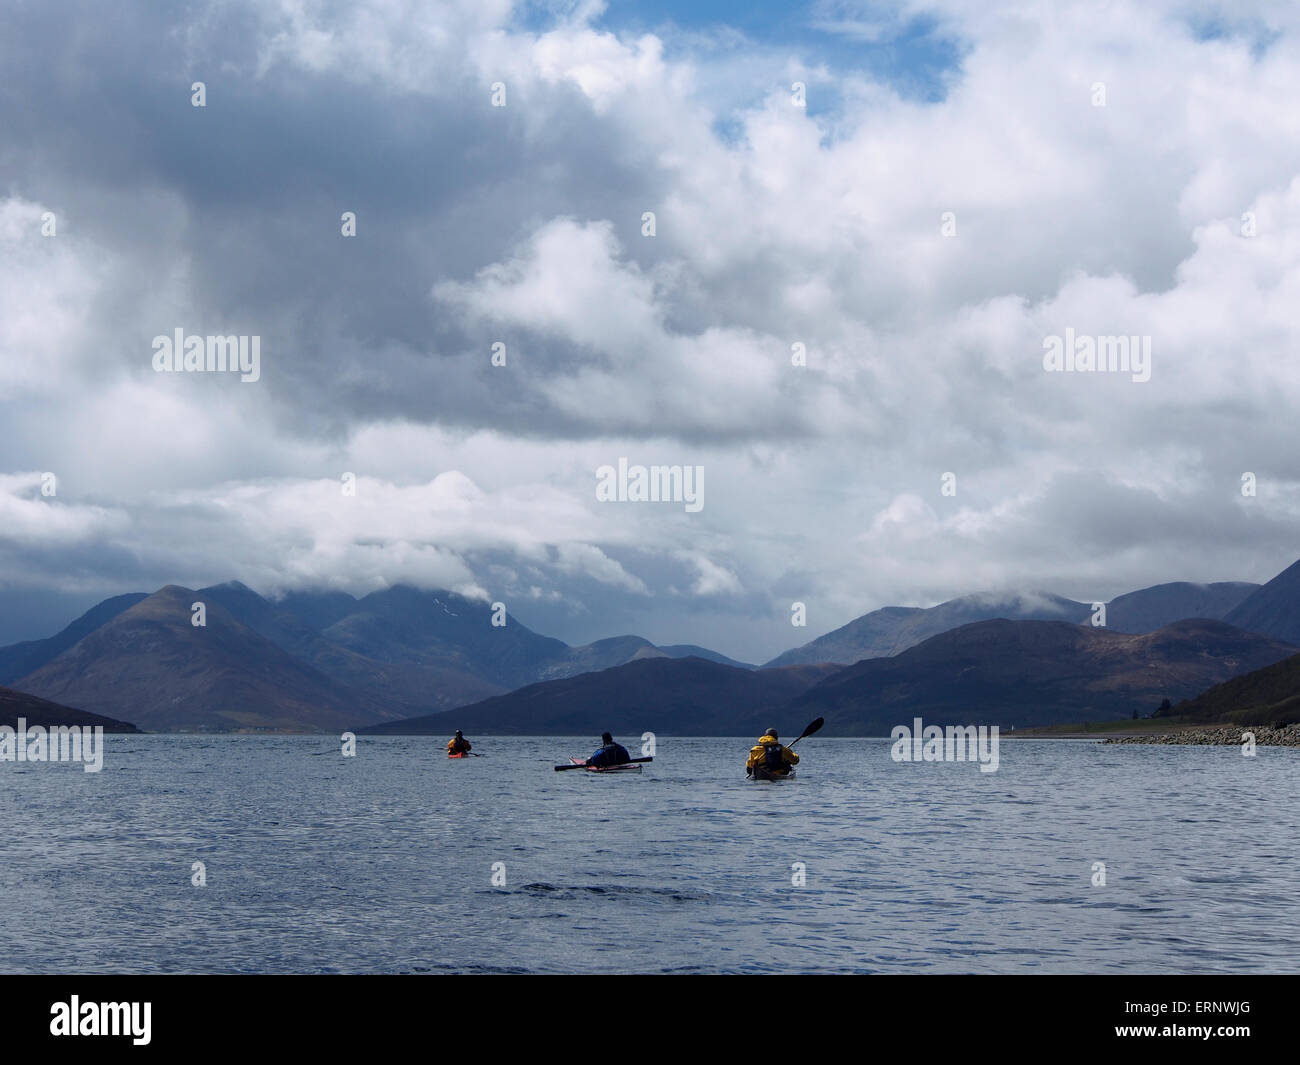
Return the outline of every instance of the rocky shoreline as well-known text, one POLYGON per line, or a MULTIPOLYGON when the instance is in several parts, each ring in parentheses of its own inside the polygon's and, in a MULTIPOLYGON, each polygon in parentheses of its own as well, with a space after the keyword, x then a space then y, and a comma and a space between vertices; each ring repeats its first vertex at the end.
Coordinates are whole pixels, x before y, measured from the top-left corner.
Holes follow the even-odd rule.
POLYGON ((1244 741, 1244 733, 1253 733, 1256 746, 1277 746, 1300 747, 1300 724, 1277 728, 1266 726, 1219 726, 1180 730, 1173 733, 1137 735, 1108 738, 1101 742, 1110 744, 1223 745, 1240 746, 1244 741))

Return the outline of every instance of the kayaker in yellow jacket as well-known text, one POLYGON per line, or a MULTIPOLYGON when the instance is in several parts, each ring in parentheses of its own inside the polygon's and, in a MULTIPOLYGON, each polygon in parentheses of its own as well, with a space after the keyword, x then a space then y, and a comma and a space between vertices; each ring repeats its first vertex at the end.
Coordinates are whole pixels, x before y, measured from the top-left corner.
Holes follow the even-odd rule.
POLYGON ((457 730, 453 739, 449 741, 447 745, 449 754, 466 754, 470 752, 471 746, 469 742, 465 739, 461 730, 457 730))
POLYGON ((776 728, 769 728, 750 751, 746 768, 747 776, 752 775, 755 768, 758 767, 773 775, 783 776, 788 774, 793 766, 799 763, 799 755, 780 743, 776 728))

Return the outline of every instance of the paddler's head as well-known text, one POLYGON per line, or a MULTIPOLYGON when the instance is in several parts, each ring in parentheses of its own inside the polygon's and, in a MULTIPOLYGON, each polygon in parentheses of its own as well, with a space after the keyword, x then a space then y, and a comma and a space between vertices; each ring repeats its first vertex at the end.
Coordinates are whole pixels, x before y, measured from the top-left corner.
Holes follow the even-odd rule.
POLYGON ((779 736, 777 730, 774 728, 769 728, 764 734, 765 736, 770 737, 774 740, 779 740, 779 736))
POLYGON ((604 732, 601 737, 602 743, 608 745, 613 744, 613 738, 610 732, 604 732))
POLYGON ((457 730, 455 734, 456 739, 457 738, 463 738, 463 734, 461 730, 457 730))

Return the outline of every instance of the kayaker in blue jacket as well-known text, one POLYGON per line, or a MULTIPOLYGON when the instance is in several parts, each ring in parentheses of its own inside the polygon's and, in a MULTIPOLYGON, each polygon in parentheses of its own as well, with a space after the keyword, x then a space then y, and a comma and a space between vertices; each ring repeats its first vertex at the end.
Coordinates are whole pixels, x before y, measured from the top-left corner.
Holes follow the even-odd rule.
POLYGON ((602 767, 625 764, 631 761, 628 751, 622 746, 614 742, 611 732, 604 732, 601 738, 602 746, 586 761, 589 766, 602 767))

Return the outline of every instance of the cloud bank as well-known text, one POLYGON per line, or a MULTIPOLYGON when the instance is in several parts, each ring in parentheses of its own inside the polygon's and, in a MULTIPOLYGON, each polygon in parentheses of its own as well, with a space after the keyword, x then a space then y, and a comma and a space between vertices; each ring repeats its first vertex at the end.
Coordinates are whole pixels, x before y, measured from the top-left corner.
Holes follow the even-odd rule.
POLYGON ((1300 18, 1276 5, 1169 3, 812 4, 792 17, 808 32, 793 43, 719 26, 683 27, 647 8, 634 28, 592 3, 540 11, 499 2, 284 3, 125 4, 111 19, 95 4, 10 5, 0 25, 0 594, 10 606, 5 637, 35 636, 46 615, 16 616, 43 589, 90 601, 110 592, 237 577, 264 591, 321 584, 362 592, 402 580, 504 599, 525 623, 576 642, 626 631, 759 660, 883 604, 923 605, 984 588, 1046 589, 1089 602, 1162 580, 1267 579, 1297 556, 1300 249, 1300 18), (262 380, 152 372, 150 340, 180 327, 188 334, 260 336, 262 380), (626 455, 632 463, 704 466, 704 509, 597 500, 595 470, 626 455), (1115 373, 1045 373, 1044 339, 1074 334, 1150 338, 1151 380, 1115 373), (918 95, 903 36, 917 49, 941 42, 956 58, 918 95), (791 601, 807 602, 810 632, 789 627, 791 601))

